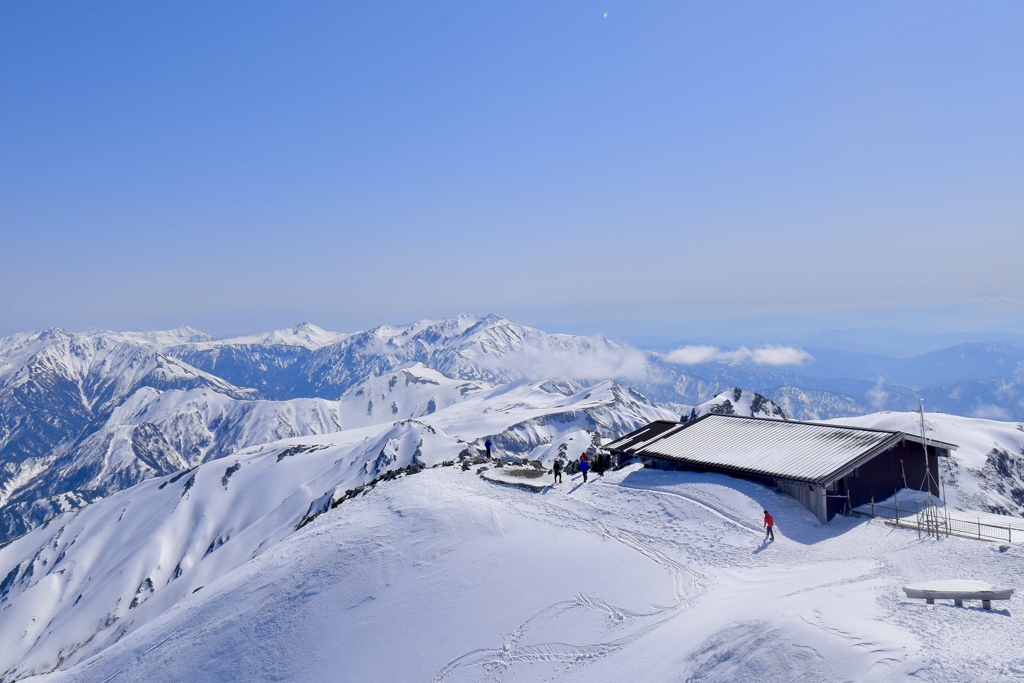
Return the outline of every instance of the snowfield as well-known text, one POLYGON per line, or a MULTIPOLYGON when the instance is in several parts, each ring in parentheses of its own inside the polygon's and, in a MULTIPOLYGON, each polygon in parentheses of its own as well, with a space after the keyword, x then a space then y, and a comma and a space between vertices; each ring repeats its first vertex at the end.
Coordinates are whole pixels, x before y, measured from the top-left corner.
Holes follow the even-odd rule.
MULTIPOLYGON (((548 483, 553 460, 570 460, 648 422, 718 412, 785 418, 779 406, 758 392, 729 389, 695 406, 656 403, 617 381, 582 381, 608 363, 632 367, 611 342, 541 333, 500 319, 464 317, 342 336, 309 326, 219 343, 189 328, 155 334, 68 334, 58 330, 0 340, 1 445, 20 458, 5 465, 0 492, 9 543, 0 547, 0 681, 193 681, 346 680, 429 681, 897 681, 1006 681, 1024 678, 1024 630, 1016 616, 1017 596, 988 610, 906 599, 901 587, 920 584, 1022 588, 1022 547, 954 538, 935 540, 876 521, 838 517, 825 527, 793 499, 754 483, 718 475, 626 469, 581 484, 578 473, 556 487, 520 488, 515 463, 533 460, 531 484, 548 483), (259 399, 293 385, 331 396, 259 399), (777 542, 763 543, 763 509, 775 515, 777 542), (577 378, 537 380, 555 361, 577 378), (174 356, 174 349, 203 366, 230 374, 229 380, 174 356), (492 440, 496 460, 483 458, 484 441, 492 440)), ((948 502, 960 516, 1014 527, 1014 541, 1024 540, 1024 424, 927 413, 928 436, 960 445, 941 468, 948 502)), ((918 414, 885 412, 838 420, 847 424, 919 433, 918 414)), ((645 379, 650 387, 678 376, 645 379)))
MULTIPOLYGON (((839 518, 824 527, 794 500, 752 483, 721 476, 625 469, 581 486, 578 475, 540 494, 491 483, 457 467, 441 467, 388 481, 326 513, 250 561, 167 604, 144 625, 70 668, 32 681, 254 681, 279 680, 510 681, 743 681, 905 681, 1018 680, 1024 673, 1024 629, 1016 615, 1016 598, 990 611, 905 599, 900 587, 917 581, 966 579, 1019 587, 1024 569, 1020 550, 960 539, 926 540, 876 521, 839 518), (778 540, 765 545, 760 523, 762 507, 774 511, 778 540)), ((5 626, 5 653, 18 635, 5 626)))
MULTIPOLYGON (((498 454, 524 448, 544 463, 591 445, 594 430, 616 429, 616 420, 657 419, 648 403, 629 403, 623 389, 611 382, 582 390, 571 383, 526 384, 484 389, 422 418, 264 444, 117 493, 45 524, 0 550, 0 679, 49 681, 400 680, 471 681, 513 680, 778 681, 1014 680, 1024 673, 1024 630, 1016 616, 1017 596, 988 610, 906 599, 901 587, 928 582, 975 582, 1021 589, 1023 548, 955 538, 935 540, 873 520, 838 517, 825 527, 795 500, 757 484, 720 475, 655 471, 629 467, 582 484, 578 474, 538 493, 482 479, 498 466, 478 456, 483 438, 494 437, 498 454), (762 509, 773 511, 778 541, 763 543, 762 509)), ((1020 448, 1017 425, 928 414, 929 435, 961 444, 948 469, 962 475, 946 487, 961 502, 990 484, 970 474, 990 462, 985 450, 1020 448)), ((862 424, 909 430, 916 415, 905 413, 858 417, 862 424)))

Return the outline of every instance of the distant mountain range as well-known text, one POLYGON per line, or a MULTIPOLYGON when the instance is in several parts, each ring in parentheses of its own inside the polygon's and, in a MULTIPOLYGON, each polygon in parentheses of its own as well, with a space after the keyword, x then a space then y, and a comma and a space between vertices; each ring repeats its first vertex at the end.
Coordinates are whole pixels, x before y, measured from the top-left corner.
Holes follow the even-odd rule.
POLYGON ((562 420, 566 428, 541 434, 533 427, 496 426, 489 436, 521 456, 568 435, 568 426, 583 418, 586 430, 610 438, 656 416, 678 419, 733 388, 760 395, 794 419, 826 419, 885 410, 914 410, 923 396, 927 410, 1008 420, 1024 420, 1024 343, 966 344, 908 360, 805 348, 801 365, 768 365, 751 357, 680 364, 676 356, 617 344, 601 338, 547 333, 495 316, 462 316, 352 333, 331 332, 309 324, 263 334, 220 340, 188 327, 162 332, 67 331, 55 329, 0 338, 0 540, 16 537, 59 512, 74 509, 148 478, 163 476, 267 442, 421 418, 465 403, 487 414, 497 396, 519 396, 540 423, 562 420), (603 408, 572 408, 590 387, 605 387, 603 408))

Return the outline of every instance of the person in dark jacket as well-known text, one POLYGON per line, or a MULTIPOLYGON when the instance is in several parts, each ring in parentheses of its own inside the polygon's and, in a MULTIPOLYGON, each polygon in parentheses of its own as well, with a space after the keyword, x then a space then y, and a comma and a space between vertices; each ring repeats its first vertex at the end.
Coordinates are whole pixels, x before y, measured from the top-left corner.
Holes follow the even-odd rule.
POLYGON ((579 467, 583 477, 583 482, 586 483, 588 474, 590 467, 589 459, 585 452, 580 456, 579 467))
POLYGON ((766 510, 764 512, 764 527, 766 530, 766 534, 765 539, 766 541, 770 538, 774 542, 774 534, 773 532, 774 520, 771 514, 766 510))
POLYGON ((491 457, 491 453, 492 443, 490 439, 488 438, 485 442, 486 457, 489 458, 491 457))
POLYGON ((562 479, 562 473, 563 467, 561 462, 559 459, 555 459, 553 466, 554 483, 561 483, 562 479))

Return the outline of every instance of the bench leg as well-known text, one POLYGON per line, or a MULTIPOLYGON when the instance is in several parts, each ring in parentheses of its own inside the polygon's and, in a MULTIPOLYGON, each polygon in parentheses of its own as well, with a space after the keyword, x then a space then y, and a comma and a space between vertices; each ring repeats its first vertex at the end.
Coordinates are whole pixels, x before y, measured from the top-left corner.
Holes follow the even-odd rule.
POLYGON ((963 600, 958 598, 959 599, 954 599, 954 602, 955 606, 962 607, 963 605, 963 600))
POLYGON ((989 600, 982 600, 982 605, 984 610, 990 610, 991 608, 991 601, 989 600))
POLYGON ((934 604, 934 599, 930 598, 927 598, 926 601, 927 604, 934 604))

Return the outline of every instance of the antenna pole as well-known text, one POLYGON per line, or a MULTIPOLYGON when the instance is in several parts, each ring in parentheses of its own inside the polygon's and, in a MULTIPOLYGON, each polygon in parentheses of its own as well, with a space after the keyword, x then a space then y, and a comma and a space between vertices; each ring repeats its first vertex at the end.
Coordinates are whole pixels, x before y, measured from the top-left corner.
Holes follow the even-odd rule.
POLYGON ((931 475, 930 466, 930 461, 927 446, 927 440, 923 409, 923 398, 919 398, 919 411, 921 431, 922 445, 924 451, 928 489, 928 497, 929 507, 932 503, 931 498, 931 484, 933 480, 931 475))

